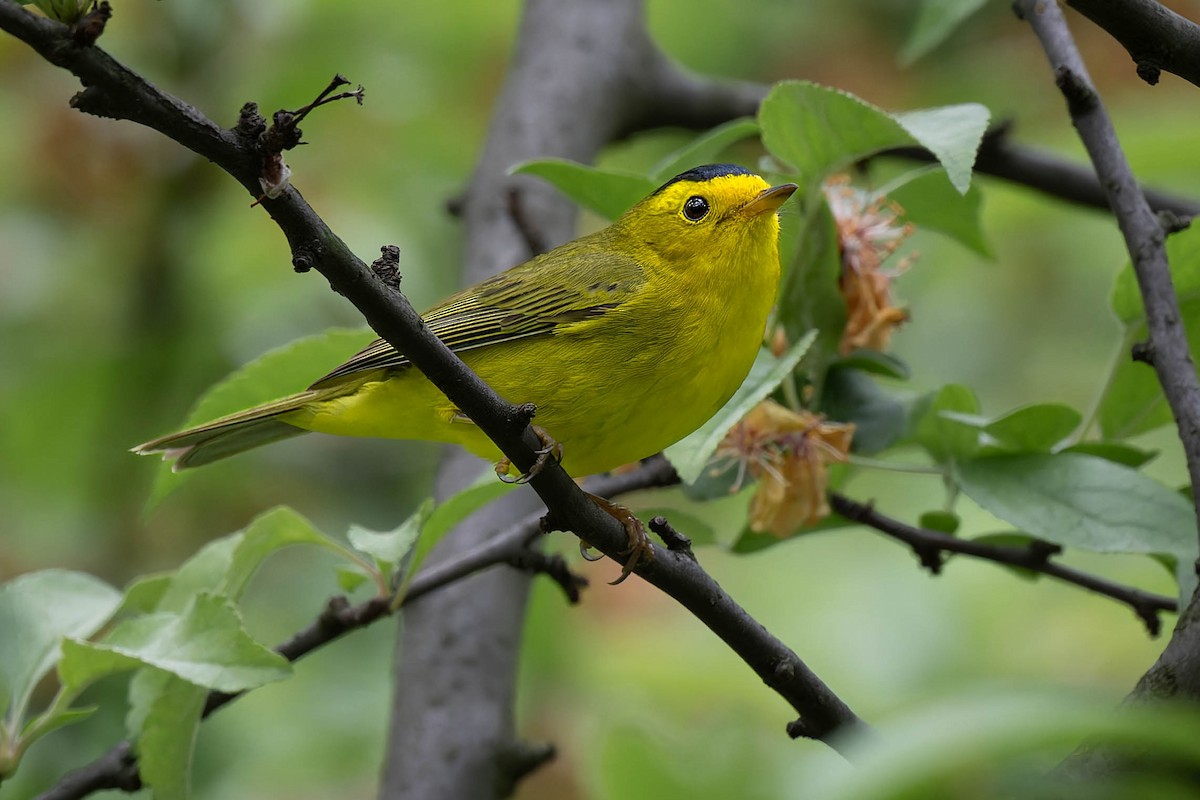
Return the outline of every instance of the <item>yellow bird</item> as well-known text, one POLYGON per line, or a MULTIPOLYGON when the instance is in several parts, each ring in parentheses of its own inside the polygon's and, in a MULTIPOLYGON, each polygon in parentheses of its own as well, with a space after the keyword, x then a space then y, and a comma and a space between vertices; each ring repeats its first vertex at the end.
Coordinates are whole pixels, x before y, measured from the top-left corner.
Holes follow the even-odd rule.
MULTIPOLYGON (((422 315, 429 328, 508 402, 535 404, 537 425, 561 446, 562 465, 576 477, 602 472, 653 454, 696 430, 730 398, 747 374, 761 343, 780 277, 777 209, 797 188, 793 183, 774 186, 739 166, 722 164, 697 167, 673 178, 604 229, 561 246, 454 295, 422 315)), ((138 445, 137 454, 161 452, 179 469, 199 466, 264 444, 308 432, 449 442, 493 461, 503 456, 491 441, 394 348, 379 339, 300 393, 138 445)))

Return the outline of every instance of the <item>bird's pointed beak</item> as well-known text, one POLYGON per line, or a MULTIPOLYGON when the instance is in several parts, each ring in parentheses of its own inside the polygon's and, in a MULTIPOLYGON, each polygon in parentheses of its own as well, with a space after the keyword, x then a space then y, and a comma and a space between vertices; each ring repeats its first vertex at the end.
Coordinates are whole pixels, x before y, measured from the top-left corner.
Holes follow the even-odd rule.
POLYGON ((742 213, 749 217, 753 217, 766 212, 772 212, 776 210, 797 190, 798 186, 792 183, 786 183, 765 189, 748 202, 742 208, 742 213))

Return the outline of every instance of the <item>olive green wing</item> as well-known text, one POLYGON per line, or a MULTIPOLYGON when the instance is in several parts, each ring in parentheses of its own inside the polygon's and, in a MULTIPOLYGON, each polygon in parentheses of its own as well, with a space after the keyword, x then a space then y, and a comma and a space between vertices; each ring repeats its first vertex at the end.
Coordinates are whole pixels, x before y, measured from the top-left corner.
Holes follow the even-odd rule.
MULTIPOLYGON (((526 338, 552 334, 563 325, 602 316, 621 305, 645 280, 642 268, 633 258, 607 251, 586 239, 563 246, 450 297, 423 315, 426 324, 452 351, 459 352, 526 338)), ((319 389, 342 382, 346 377, 372 370, 404 368, 411 362, 383 339, 378 339, 343 364, 314 383, 309 389, 319 389)))

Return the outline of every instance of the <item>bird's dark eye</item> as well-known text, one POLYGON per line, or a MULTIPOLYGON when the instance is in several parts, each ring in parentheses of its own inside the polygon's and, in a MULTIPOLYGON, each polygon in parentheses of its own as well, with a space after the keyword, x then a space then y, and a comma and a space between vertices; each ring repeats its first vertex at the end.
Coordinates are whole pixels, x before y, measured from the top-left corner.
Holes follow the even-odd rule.
POLYGON ((686 219, 693 222, 697 222, 704 218, 709 212, 710 208, 708 201, 704 198, 700 196, 691 196, 685 202, 683 206, 682 212, 686 219))

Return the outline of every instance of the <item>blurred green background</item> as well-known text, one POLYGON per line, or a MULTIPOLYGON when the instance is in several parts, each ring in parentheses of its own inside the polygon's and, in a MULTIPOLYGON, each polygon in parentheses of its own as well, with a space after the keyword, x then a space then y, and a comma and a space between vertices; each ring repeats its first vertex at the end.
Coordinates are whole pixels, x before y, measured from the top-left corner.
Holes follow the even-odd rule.
MULTIPOLYGON (((130 446, 174 427, 205 388, 247 360, 302 335, 362 321, 316 274, 294 275, 284 240, 227 176, 152 132, 75 113, 66 105, 78 82, 0 35, 0 578, 56 566, 89 571, 118 586, 145 572, 174 567, 208 539, 236 529, 274 504, 289 504, 333 534, 354 522, 381 528, 398 523, 428 492, 436 447, 307 436, 206 468, 148 513, 142 508, 158 464, 127 453, 130 446)), ((128 64, 226 126, 251 99, 267 110, 304 105, 337 71, 367 88, 367 103, 320 110, 302 126, 311 146, 290 153, 295 185, 360 256, 370 260, 384 243, 400 245, 405 292, 421 308, 456 288, 460 231, 445 206, 466 183, 509 57, 520 4, 487 0, 453 3, 174 0, 158 3, 119 1, 102 45, 128 64)), ((910 552, 865 530, 808 536, 747 558, 705 549, 701 560, 736 598, 798 653, 863 717, 886 728, 932 703, 1038 687, 1083 689, 1099 706, 1115 705, 1162 648, 1125 607, 1049 581, 1030 582, 993 565, 954 559, 937 579, 920 570, 910 552)), ((580 566, 594 580, 581 608, 566 608, 557 589, 537 584, 523 657, 520 729, 559 745, 559 758, 520 786, 521 798, 771 798, 795 795, 813 774, 842 770, 843 761, 821 744, 786 739, 789 709, 693 618, 637 580, 610 589, 613 565, 580 566)), ((1061 401, 1086 409, 1102 383, 1118 337, 1106 302, 1112 278, 1127 259, 1111 218, 982 178, 991 262, 939 237, 917 233, 910 245, 921 257, 897 286, 913 317, 894 340, 919 392, 953 381, 972 385, 989 415, 1025 402, 1061 401)), ((802 77, 846 89, 892 111, 973 100, 1016 122, 1018 140, 1084 158, 1033 36, 1001 2, 991 3, 932 55, 907 68, 897 62, 914 10, 893 1, 649 0, 650 31, 668 52, 696 71, 763 81, 802 77)), ((204 724, 196 762, 197 798, 372 798, 386 731, 394 624, 381 623, 305 660, 292 681, 265 687, 204 724)), ((1169 74, 1153 89, 1138 80, 1123 49, 1074 14, 1072 23, 1137 174, 1145 182, 1186 194, 1199 185, 1196 162, 1180 158, 1195 141, 1195 90, 1169 74)), ((256 636, 273 643, 309 621, 337 587, 324 556, 292 551, 273 560, 254 583, 245 613, 256 636)), ((24 798, 111 746, 121 735, 121 714, 110 711, 39 742, 0 798, 24 798)), ((936 478, 865 473, 848 490, 902 519, 941 504, 936 478)), ((1069 563, 1172 595, 1170 575, 1146 559, 1068 554, 1069 563)), ((611 146, 604 160, 642 169, 685 134, 659 131, 611 146)), ((1177 442, 1164 429, 1140 443, 1164 451, 1149 472, 1172 486, 1184 482, 1177 442)), ((970 533, 997 528, 983 513, 967 514, 970 533)), ((101 686, 94 699, 112 702, 123 687, 101 686)))

